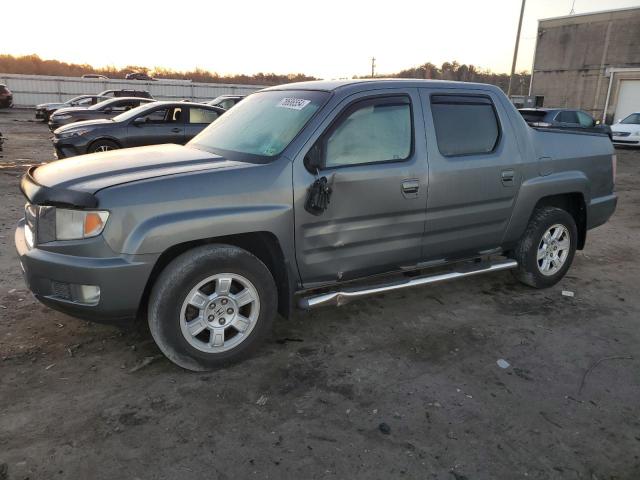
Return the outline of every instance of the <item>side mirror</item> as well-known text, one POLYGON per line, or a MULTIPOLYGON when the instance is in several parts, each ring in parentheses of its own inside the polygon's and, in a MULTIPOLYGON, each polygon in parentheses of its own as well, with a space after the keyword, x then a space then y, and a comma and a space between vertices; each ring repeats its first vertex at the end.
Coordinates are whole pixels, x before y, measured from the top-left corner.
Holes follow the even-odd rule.
POLYGON ((320 146, 317 142, 307 153, 304 158, 304 163, 305 167, 310 173, 315 174, 322 168, 322 161, 321 150, 320 146))
POLYGON ((144 117, 137 117, 133 120, 133 124, 136 126, 140 126, 146 123, 146 121, 144 117))

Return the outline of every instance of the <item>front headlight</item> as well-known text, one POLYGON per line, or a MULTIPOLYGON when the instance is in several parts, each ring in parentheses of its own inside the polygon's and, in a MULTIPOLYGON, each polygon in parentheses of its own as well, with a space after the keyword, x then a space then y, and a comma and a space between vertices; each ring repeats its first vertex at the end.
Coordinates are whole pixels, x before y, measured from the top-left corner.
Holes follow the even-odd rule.
POLYGON ((74 137, 81 136, 92 130, 88 128, 83 128, 85 129, 78 129, 65 132, 57 133, 57 137, 61 139, 65 139, 74 137))
POLYGON ((29 243, 40 244, 58 240, 77 240, 95 237, 101 234, 104 229, 109 216, 109 212, 92 210, 76 210, 45 206, 27 205, 25 211, 26 223, 30 228, 31 236, 35 231, 35 239, 31 238, 29 243))
POLYGON ((70 114, 63 114, 61 115, 54 115, 53 119, 54 118, 56 120, 64 120, 72 118, 70 114))
POLYGON ((55 222, 56 228, 56 240, 70 240, 88 238, 94 237, 102 233, 108 219, 109 213, 105 211, 89 211, 64 209, 56 208, 55 222))
POLYGON ((632 136, 640 136, 640 131, 634 131, 636 132, 632 132, 631 135, 632 136))

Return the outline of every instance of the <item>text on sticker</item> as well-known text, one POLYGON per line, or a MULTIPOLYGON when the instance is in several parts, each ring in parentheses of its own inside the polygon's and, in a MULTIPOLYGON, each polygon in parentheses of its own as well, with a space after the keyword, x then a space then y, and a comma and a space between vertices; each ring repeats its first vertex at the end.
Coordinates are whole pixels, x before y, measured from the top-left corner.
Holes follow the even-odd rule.
POLYGON ((297 110, 301 110, 310 103, 310 100, 303 99, 297 98, 291 98, 287 97, 282 99, 276 106, 281 108, 285 108, 297 110))

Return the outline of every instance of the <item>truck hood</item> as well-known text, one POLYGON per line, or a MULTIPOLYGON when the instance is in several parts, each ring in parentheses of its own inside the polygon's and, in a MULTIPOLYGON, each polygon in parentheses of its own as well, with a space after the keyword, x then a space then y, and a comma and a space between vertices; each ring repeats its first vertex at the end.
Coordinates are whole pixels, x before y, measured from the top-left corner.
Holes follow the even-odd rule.
POLYGON ((106 124, 113 125, 114 121, 111 119, 96 119, 92 120, 88 120, 71 123, 60 127, 54 131, 54 134, 59 134, 71 130, 78 129, 84 127, 91 127, 104 125, 106 124))
POLYGON ((60 108, 55 111, 54 115, 57 116, 61 115, 65 113, 80 111, 91 111, 86 107, 67 107, 63 108, 60 108))
POLYGON ((249 164, 231 161, 212 153, 190 147, 171 144, 165 144, 109 151, 79 156, 53 162, 36 168, 33 172, 33 179, 42 186, 78 191, 93 194, 102 189, 116 185, 157 177, 203 170, 248 166, 249 164))
POLYGON ((55 109, 62 107, 67 104, 63 103, 46 103, 42 104, 38 104, 35 109, 48 109, 46 110, 57 108, 55 109))
POLYGON ((624 124, 618 123, 611 126, 611 130, 614 132, 625 132, 634 133, 640 131, 640 125, 638 124, 624 124))

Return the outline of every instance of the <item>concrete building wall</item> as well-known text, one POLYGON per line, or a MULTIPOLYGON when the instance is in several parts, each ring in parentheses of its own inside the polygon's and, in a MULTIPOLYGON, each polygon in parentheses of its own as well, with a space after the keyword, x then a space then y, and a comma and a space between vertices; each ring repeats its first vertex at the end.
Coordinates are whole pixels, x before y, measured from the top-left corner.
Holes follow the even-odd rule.
POLYGON ((580 108, 603 120, 607 108, 606 117, 609 122, 614 114, 619 83, 623 79, 640 79, 640 8, 632 8, 540 20, 534 62, 531 95, 544 95, 544 105, 551 107, 565 107, 580 108), (613 81, 609 92, 611 69, 625 69, 613 72, 613 81))

